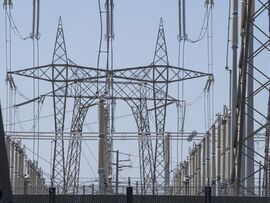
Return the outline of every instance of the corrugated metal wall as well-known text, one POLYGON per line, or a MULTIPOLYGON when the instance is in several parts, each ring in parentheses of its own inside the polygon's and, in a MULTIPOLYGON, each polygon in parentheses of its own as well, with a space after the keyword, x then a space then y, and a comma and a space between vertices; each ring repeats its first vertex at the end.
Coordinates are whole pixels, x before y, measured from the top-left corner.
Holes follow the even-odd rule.
MULTIPOLYGON (((55 202, 60 203, 88 202, 95 203, 126 203, 126 196, 122 195, 77 195, 57 195, 55 201, 55 202)), ((135 195, 133 198, 133 203, 201 203, 205 202, 204 196, 147 196, 143 196, 135 195)), ((217 196, 212 198, 211 203, 270 203, 270 197, 262 197, 258 198, 254 197, 239 197, 217 196)), ((49 195, 14 195, 14 202, 23 203, 35 203, 37 202, 42 203, 49 202, 49 195)))

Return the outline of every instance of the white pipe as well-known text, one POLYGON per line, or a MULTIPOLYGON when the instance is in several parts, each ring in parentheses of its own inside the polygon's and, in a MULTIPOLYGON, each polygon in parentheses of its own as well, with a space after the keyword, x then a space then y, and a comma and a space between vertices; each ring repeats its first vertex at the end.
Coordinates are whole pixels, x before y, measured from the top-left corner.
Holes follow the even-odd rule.
POLYGON ((98 161, 98 165, 99 183, 99 194, 105 194, 105 183, 106 179, 105 174, 105 168, 104 161, 105 163, 104 151, 105 145, 104 147, 105 141, 105 135, 107 127, 105 120, 105 111, 103 101, 100 101, 99 106, 99 142, 98 161))
POLYGON ((19 180, 18 182, 19 178, 18 179, 19 175, 19 154, 18 152, 19 148, 18 144, 16 144, 15 151, 15 163, 14 178, 14 192, 15 194, 19 194, 19 189, 18 184, 19 180))
POLYGON ((223 185, 226 184, 226 167, 225 169, 226 165, 226 161, 225 163, 226 155, 226 121, 223 117, 222 123, 222 127, 221 144, 221 158, 222 156, 221 165, 221 175, 222 173, 221 180, 223 185))
POLYGON ((227 174, 226 178, 228 183, 230 182, 231 177, 231 173, 232 165, 231 165, 233 161, 233 152, 231 148, 232 144, 231 127, 231 117, 228 113, 226 116, 227 123, 226 121, 226 138, 227 136, 226 143, 226 170, 227 174))
POLYGON ((207 181, 206 179, 207 183, 206 183, 208 186, 211 177, 210 176, 210 134, 211 133, 207 132, 206 137, 206 177, 207 181))
POLYGON ((10 167, 10 177, 11 179, 12 189, 14 192, 14 164, 15 148, 15 144, 12 140, 11 145, 11 152, 10 167))
POLYGON ((36 171, 36 166, 34 161, 33 166, 33 179, 34 191, 35 195, 37 192, 37 179, 36 176, 37 178, 36 171))
POLYGON ((197 185, 198 191, 198 196, 202 190, 201 181, 201 144, 198 144, 197 147, 198 151, 197 158, 197 184, 198 186, 197 185))
POLYGON ((193 188, 194 188, 193 182, 194 178, 193 163, 193 158, 192 151, 190 152, 189 167, 190 165, 189 169, 190 179, 189 178, 190 189, 190 193, 192 196, 193 192, 193 188))
POLYGON ((211 133, 212 140, 211 138, 212 144, 212 159, 211 163, 212 169, 211 169, 212 185, 212 195, 216 196, 215 195, 216 191, 216 128, 214 124, 212 127, 212 135, 211 133))
POLYGON ((185 191, 185 195, 189 195, 189 185, 190 177, 188 172, 189 170, 189 163, 188 161, 184 161, 184 183, 185 191))
POLYGON ((166 136, 165 141, 164 158, 164 165, 165 175, 164 173, 165 178, 164 183, 165 181, 165 194, 169 194, 170 178, 170 136, 169 132, 166 136))
POLYGON ((221 116, 222 115, 218 114, 218 118, 217 119, 218 123, 217 130, 217 181, 218 191, 218 195, 221 195, 220 187, 221 185, 220 186, 221 174, 221 116))
POLYGON ((195 195, 197 191, 197 148, 195 147, 193 151, 193 195, 195 195))
POLYGON ((206 179, 206 143, 205 136, 202 141, 202 150, 203 148, 202 157, 202 187, 205 187, 206 179))
POLYGON ((18 169, 19 167, 18 174, 18 182, 19 190, 19 194, 23 194, 24 182, 24 171, 23 173, 24 162, 23 158, 24 156, 22 148, 19 148, 19 165, 18 169))

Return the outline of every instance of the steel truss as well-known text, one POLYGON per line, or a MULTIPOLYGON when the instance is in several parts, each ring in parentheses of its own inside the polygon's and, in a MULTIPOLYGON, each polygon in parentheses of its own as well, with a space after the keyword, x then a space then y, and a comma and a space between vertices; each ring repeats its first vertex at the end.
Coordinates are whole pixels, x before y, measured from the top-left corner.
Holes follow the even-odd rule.
MULTIPOLYGON (((191 70, 169 65, 164 29, 162 19, 160 22, 153 62, 149 65, 136 67, 110 70, 76 65, 68 59, 66 51, 62 22, 59 22, 52 64, 30 68, 22 69, 10 72, 7 74, 22 76, 52 83, 52 91, 41 96, 49 96, 53 97, 55 118, 55 141, 54 152, 52 184, 63 184, 63 193, 71 192, 76 193, 78 186, 80 166, 80 162, 82 127, 88 111, 91 106, 101 100, 121 100, 126 101, 131 108, 138 128, 139 136, 140 169, 141 183, 141 194, 149 193, 156 194, 160 191, 166 192, 165 190, 169 185, 169 150, 168 143, 165 134, 166 114, 168 105, 182 102, 169 95, 169 85, 179 81, 199 78, 212 75, 205 73, 191 70), (63 133, 64 129, 66 105, 68 97, 74 99, 74 103, 69 144, 67 152, 67 157, 65 163, 63 133), (156 138, 152 143, 150 133, 149 115, 150 111, 153 112, 155 119, 155 130, 156 138), (113 87, 109 95, 107 91, 108 85, 108 76, 113 79, 110 87, 113 87)), ((31 103, 35 101, 41 97, 30 100, 31 103)))
MULTIPOLYGON (((60 68, 56 65, 52 67, 51 74, 52 79, 53 101, 54 111, 55 133, 56 131, 54 143, 53 162, 53 167, 52 171, 51 184, 54 185, 56 180, 59 180, 58 184, 63 184, 65 187, 66 167, 65 169, 64 145, 63 134, 65 122, 66 104, 67 99, 66 96, 62 97, 57 96, 60 90, 65 96, 67 92, 67 80, 69 76, 67 69, 60 68)), ((68 61, 65 42, 63 29, 61 17, 59 20, 55 43, 53 56, 52 60, 52 64, 62 64, 67 67, 68 61)))
POLYGON ((151 138, 149 118, 149 115, 147 103, 147 91, 146 84, 142 85, 141 86, 141 90, 140 94, 141 96, 140 100, 127 100, 127 102, 131 108, 136 122, 139 134, 139 143, 140 169, 141 189, 141 193, 143 194, 152 193, 151 188, 155 188, 155 183, 153 177, 153 151, 151 138))
POLYGON ((269 164, 270 166, 269 157, 269 123, 270 107, 269 105, 270 99, 268 99, 268 103, 263 103, 262 95, 270 95, 269 92, 270 78, 265 72, 264 66, 256 60, 263 56, 269 56, 269 47, 270 43, 269 32, 269 20, 268 16, 270 12, 270 0, 255 1, 251 0, 246 0, 242 2, 243 4, 243 15, 244 17, 241 29, 242 31, 242 36, 241 53, 239 63, 238 95, 237 112, 237 123, 236 132, 233 136, 234 140, 233 145, 234 154, 233 156, 232 183, 235 187, 235 191, 236 195, 258 195, 258 191, 256 191, 247 184, 248 179, 253 178, 263 171, 263 178, 262 185, 259 185, 259 192, 262 188, 263 195, 269 195, 269 164), (246 144, 250 141, 254 142, 254 138, 260 133, 265 133, 265 152, 264 156, 257 152, 246 144), (250 161, 257 164, 258 168, 251 174, 243 174, 243 170, 247 167, 243 164, 243 160, 250 161), (247 119, 251 119, 255 126, 251 133, 246 132, 245 126, 250 124, 245 123, 247 119), (254 84, 254 89, 251 93, 247 93, 249 78, 254 84), (260 101, 259 105, 254 106, 249 104, 251 100, 260 101), (264 163, 260 165, 259 161, 254 158, 254 155, 262 158, 264 163), (268 108, 268 110, 260 108, 261 104, 268 108), (251 109, 251 113, 248 111, 245 109, 251 109), (249 48, 254 46, 253 51, 249 48), (266 24, 262 24, 261 22, 267 22, 266 24), (253 6, 255 3, 255 12, 253 6), (252 116, 254 112, 256 116, 252 116), (263 120, 265 123, 260 122, 263 120))

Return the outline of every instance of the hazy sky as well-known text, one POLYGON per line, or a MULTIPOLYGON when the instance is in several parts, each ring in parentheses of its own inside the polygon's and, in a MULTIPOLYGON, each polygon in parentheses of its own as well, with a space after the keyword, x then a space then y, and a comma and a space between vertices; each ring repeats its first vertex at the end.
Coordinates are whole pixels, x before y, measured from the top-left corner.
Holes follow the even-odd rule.
MULTIPOLYGON (((163 17, 170 64, 177 65, 178 49, 177 35, 178 31, 178 0, 115 0, 114 30, 115 34, 114 47, 114 68, 124 68, 150 64, 153 59, 156 38, 160 17, 163 17)), ((78 1, 62 0, 41 0, 41 7, 40 29, 41 37, 39 41, 40 47, 40 65, 51 63, 58 18, 62 16, 68 53, 68 57, 78 64, 95 67, 97 59, 100 30, 98 6, 97 0, 82 0, 78 1)), ((215 83, 214 88, 215 104, 215 113, 223 112, 223 105, 228 104, 229 74, 225 69, 228 11, 228 1, 222 0, 217 0, 213 12, 214 42, 214 71, 215 83)), ((186 43, 185 68, 207 72, 207 43, 205 39, 196 44, 186 43)), ((12 70, 32 67, 32 40, 22 41, 12 34, 12 70)), ((23 36, 28 36, 31 31, 32 21, 32 0, 18 1, 14 0, 12 12, 16 25, 23 36)), ((196 39, 200 31, 205 9, 203 0, 187 0, 187 33, 190 38, 196 39)), ((185 131, 196 130, 200 132, 204 132, 204 103, 203 98, 197 103, 187 107, 185 131)), ((82 176, 95 177, 97 173, 96 163, 96 142, 83 143, 84 153, 88 161, 82 155, 83 162, 82 176), (93 172, 89 173, 91 166, 93 172), (90 150, 95 157, 91 156, 90 150)), ((2 106, 5 107, 5 71, 4 10, 1 10, 0 33, 0 84, 2 88, 1 96, 2 106)), ((206 78, 185 82, 185 98, 188 103, 200 95, 206 82, 206 78)), ((19 90, 29 98, 33 98, 32 87, 32 80, 23 78, 15 77, 15 81, 19 90)), ((123 119, 116 119, 116 131, 136 131, 132 115, 123 119)), ((176 131, 176 110, 174 106, 169 108, 167 131, 176 131)), ((124 152, 138 155, 137 144, 132 142, 132 147, 127 147, 128 142, 119 142, 114 145, 124 152)), ((32 105, 19 108, 21 120, 32 119, 32 105)), ((53 116, 46 119, 41 120, 41 131, 53 131, 53 116)), ((50 160, 49 143, 45 143, 40 147, 41 155, 50 160)), ((46 99, 46 104, 40 115, 47 115, 53 112, 50 99, 46 99)), ((96 108, 89 112, 86 123, 97 122, 97 113, 96 108)), ((131 113, 128 107, 117 106, 116 115, 125 115, 131 113)), ((25 122, 22 127, 16 130, 31 131, 32 122, 25 122)), ((41 86, 40 93, 50 92, 51 85, 45 84, 41 86)), ((96 131, 96 124, 85 126, 84 131, 96 131)), ((40 164, 46 172, 50 171, 48 164, 40 159, 40 164)), ((175 142, 173 148, 173 168, 175 165, 175 142)), ((174 86, 169 92, 175 96, 177 91, 174 86)), ((137 158, 133 162, 134 168, 138 167, 137 158)), ((29 148, 33 148, 31 142, 25 142, 29 148)), ((18 102, 26 101, 18 96, 18 102)), ((68 110, 73 109, 69 105, 68 110)), ((127 170, 127 174, 132 173, 127 170)))

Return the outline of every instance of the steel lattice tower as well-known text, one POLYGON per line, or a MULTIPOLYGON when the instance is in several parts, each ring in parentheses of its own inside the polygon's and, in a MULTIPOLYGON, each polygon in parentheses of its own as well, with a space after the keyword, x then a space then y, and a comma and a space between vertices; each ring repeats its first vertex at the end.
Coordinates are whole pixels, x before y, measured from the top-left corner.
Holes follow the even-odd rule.
POLYGON ((166 115, 168 99, 167 101, 168 94, 169 74, 169 69, 168 65, 169 65, 165 35, 164 31, 163 22, 161 18, 160 22, 157 39, 154 57, 152 65, 161 65, 161 67, 153 68, 153 89, 163 90, 164 94, 163 97, 160 98, 155 95, 156 92, 154 90, 154 105, 155 111, 154 109, 155 121, 155 129, 157 133, 156 136, 155 146, 154 163, 154 179, 159 182, 157 185, 157 193, 159 188, 163 186, 163 181, 166 182, 165 177, 165 165, 168 163, 165 163, 165 134, 164 136, 165 129, 166 115))
MULTIPOLYGON (((94 68, 77 65, 68 58, 65 43, 62 23, 60 18, 58 27, 54 51, 53 60, 51 64, 9 72, 9 74, 38 79, 52 84, 52 91, 42 95, 40 97, 48 96, 53 98, 55 121, 55 139, 53 163, 52 185, 59 185, 63 186, 63 193, 74 193, 78 192, 80 167, 81 145, 81 140, 83 129, 83 125, 89 108, 102 100, 105 104, 112 100, 116 101, 120 100, 124 101, 130 106, 133 113, 138 130, 138 135, 140 163, 141 194, 147 194, 151 193, 154 194, 166 192, 165 189, 169 183, 169 175, 168 171, 169 161, 168 157, 169 153, 168 142, 165 141, 168 135, 164 135, 165 130, 166 112, 167 106, 181 102, 168 94, 169 85, 179 81, 199 78, 209 76, 209 74, 169 65, 164 29, 162 19, 160 22, 153 62, 149 65, 136 67, 109 70, 105 68, 94 68), (65 123, 67 100, 73 99, 74 101, 70 135, 70 139, 67 150, 67 157, 64 156, 64 147, 63 134, 65 123), (151 133, 149 118, 150 113, 154 115, 155 119, 155 133, 151 133), (107 93, 108 85, 108 76, 113 77, 111 86, 110 94, 107 93), (156 138, 151 141, 151 136, 156 138)), ((110 138, 108 141, 108 151, 110 151, 110 138)), ((110 162, 109 152, 106 160, 110 162)), ((106 167, 111 167, 109 162, 106 167)), ((32 101, 36 101, 35 97, 32 101)))
POLYGON ((52 61, 52 70, 51 74, 52 80, 54 114, 55 132, 56 132, 55 137, 54 143, 53 162, 52 177, 51 184, 54 185, 56 179, 61 181, 59 183, 60 185, 62 180, 65 187, 65 179, 66 173, 64 151, 64 145, 63 134, 66 114, 66 96, 62 97, 59 97, 58 94, 59 91, 63 92, 65 96, 67 92, 67 80, 69 76, 68 71, 66 67, 68 65, 68 61, 65 42, 62 21, 60 17, 59 21, 54 50, 52 61), (60 68, 55 64, 62 64, 65 65, 60 68))
POLYGON ((269 77, 265 72, 264 66, 257 62, 260 57, 265 55, 269 55, 269 47, 270 43, 269 32, 269 25, 270 1, 266 0, 262 1, 242 0, 242 6, 243 16, 241 28, 242 33, 241 52, 239 62, 238 93, 237 114, 236 132, 233 136, 234 139, 233 144, 233 155, 232 182, 235 187, 235 191, 236 195, 241 195, 244 193, 253 195, 255 194, 254 187, 251 189, 249 184, 254 184, 249 179, 254 176, 261 171, 264 171, 263 184, 264 182, 263 189, 265 195, 269 195, 269 113, 269 100, 267 103, 263 103, 266 107, 268 106, 267 112, 262 110, 259 106, 253 106, 253 101, 262 101, 259 97, 263 94, 269 95, 269 87, 270 81, 269 77), (260 155, 253 148, 249 146, 250 141, 254 143, 254 137, 260 133, 265 134, 265 152, 264 156, 260 155), (258 170, 251 169, 249 165, 248 168, 254 171, 251 174, 243 173, 243 169, 246 169, 245 162, 247 163, 251 161, 252 163, 257 162, 254 157, 254 155, 264 158, 264 166, 259 166, 258 170), (246 124, 246 120, 250 120, 256 124, 250 133, 249 129, 246 132, 246 125, 250 125, 250 123, 246 124), (265 124, 259 121, 261 120, 265 120, 265 124), (259 23, 261 22, 266 22, 266 25, 259 23), (252 114, 255 113, 256 117, 252 114), (249 87, 250 83, 252 87, 249 87))

